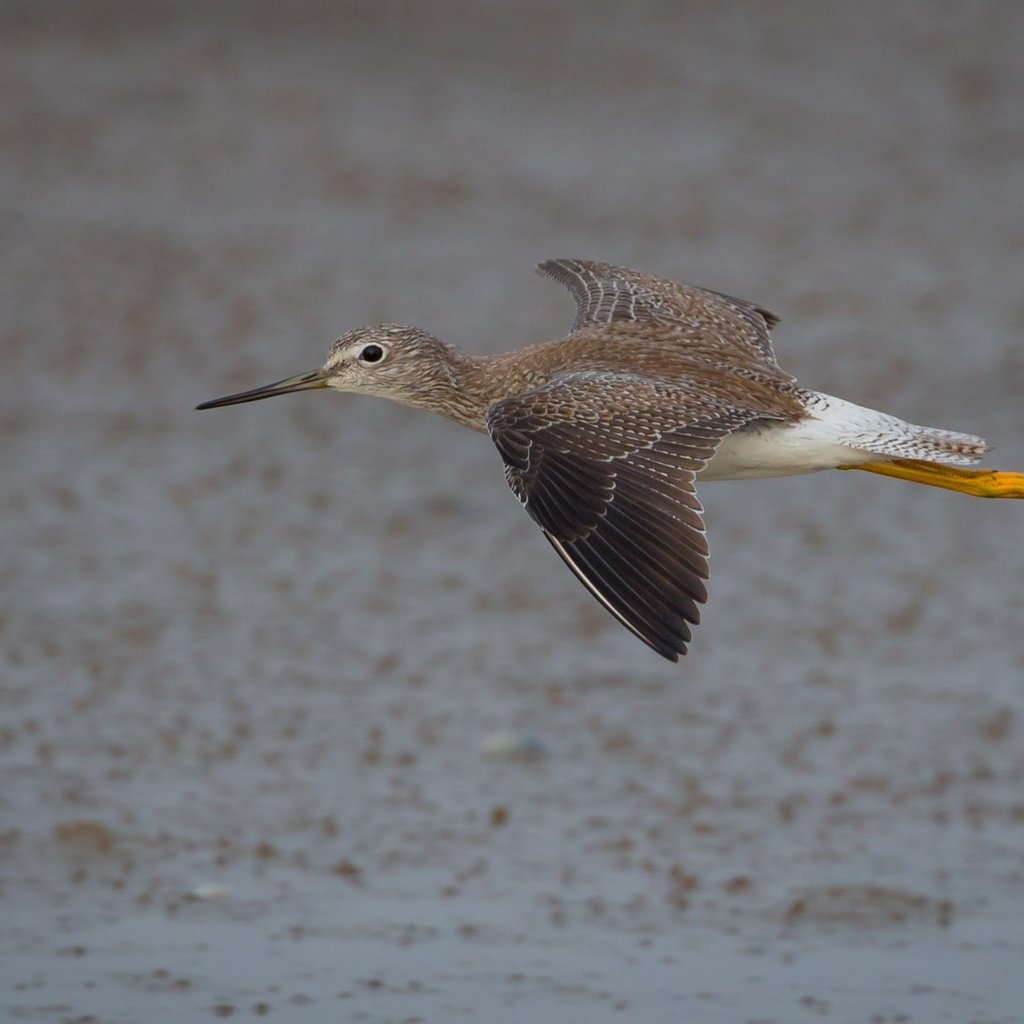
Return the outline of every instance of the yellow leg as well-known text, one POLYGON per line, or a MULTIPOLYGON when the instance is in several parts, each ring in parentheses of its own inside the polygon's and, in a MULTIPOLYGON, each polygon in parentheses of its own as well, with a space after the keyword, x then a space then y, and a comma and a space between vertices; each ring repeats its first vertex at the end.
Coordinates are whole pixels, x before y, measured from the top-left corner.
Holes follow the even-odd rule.
POLYGON ((862 470, 926 485, 944 488, 974 496, 993 498, 1011 498, 1024 499, 1024 473, 1009 472, 986 469, 966 469, 936 464, 925 461, 908 459, 894 459, 890 461, 838 467, 844 469, 862 470))

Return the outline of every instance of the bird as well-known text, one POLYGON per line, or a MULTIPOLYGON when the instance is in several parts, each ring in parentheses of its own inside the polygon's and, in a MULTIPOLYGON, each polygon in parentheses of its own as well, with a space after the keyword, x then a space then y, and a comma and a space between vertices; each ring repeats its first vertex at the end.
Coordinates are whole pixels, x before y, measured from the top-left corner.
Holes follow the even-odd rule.
POLYGON ((321 368, 198 405, 208 410, 316 388, 373 395, 435 413, 491 438, 502 460, 507 484, 566 565, 612 616, 656 652, 674 663, 686 652, 708 596, 709 546, 696 482, 794 475, 829 469, 866 471, 975 496, 1024 499, 1024 474, 973 468, 990 446, 978 436, 922 426, 802 386, 778 364, 771 336, 780 319, 761 305, 624 267, 583 259, 552 259, 538 264, 537 271, 569 289, 577 310, 569 332, 560 338, 502 354, 474 356, 418 327, 395 324, 363 326, 338 337, 321 368))

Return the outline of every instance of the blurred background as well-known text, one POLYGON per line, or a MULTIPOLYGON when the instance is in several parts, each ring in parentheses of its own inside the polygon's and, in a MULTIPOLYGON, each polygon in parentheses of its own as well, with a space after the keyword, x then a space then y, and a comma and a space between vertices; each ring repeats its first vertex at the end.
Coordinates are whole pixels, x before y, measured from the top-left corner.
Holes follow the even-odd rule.
POLYGON ((562 334, 573 317, 569 296, 531 272, 542 258, 580 255, 746 296, 781 314, 775 348, 803 383, 916 421, 988 436, 997 467, 1024 470, 1024 8, 1018 2, 706 3, 95 3, 0 4, 0 316, 3 545, 0 549, 0 1012, 13 1021, 164 1021, 263 1016, 291 1021, 585 1021, 1022 1020, 1024 933, 1024 539, 1022 509, 853 473, 704 487, 713 554, 712 599, 688 657, 668 665, 613 622, 564 569, 509 493, 489 439, 381 401, 314 394, 199 414, 196 402, 317 367, 339 332, 379 319, 415 323, 477 352, 496 352, 562 334))

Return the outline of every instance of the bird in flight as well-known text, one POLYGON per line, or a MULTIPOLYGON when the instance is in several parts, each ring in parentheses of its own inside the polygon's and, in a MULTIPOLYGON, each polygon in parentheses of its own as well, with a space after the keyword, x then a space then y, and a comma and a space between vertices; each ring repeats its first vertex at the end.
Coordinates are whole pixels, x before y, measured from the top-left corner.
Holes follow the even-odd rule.
POLYGON ((559 555, 590 593, 622 624, 662 656, 675 662, 685 652, 707 596, 709 550, 696 481, 731 480, 807 473, 827 469, 862 470, 977 496, 1024 499, 1024 474, 972 468, 989 446, 977 436, 921 426, 803 387, 778 365, 770 336, 779 319, 763 307, 723 294, 688 286, 623 267, 577 258, 541 262, 538 271, 567 287, 576 302, 576 317, 566 337, 503 354, 476 357, 416 327, 380 323, 342 334, 319 369, 198 405, 200 410, 321 388, 375 395, 430 411, 490 436, 502 458, 507 483, 559 555))

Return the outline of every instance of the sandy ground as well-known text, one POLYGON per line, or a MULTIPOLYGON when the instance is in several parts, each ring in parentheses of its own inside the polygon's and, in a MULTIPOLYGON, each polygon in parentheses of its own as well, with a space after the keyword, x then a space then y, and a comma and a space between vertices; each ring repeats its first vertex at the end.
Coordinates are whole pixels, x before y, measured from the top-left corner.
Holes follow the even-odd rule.
POLYGON ((540 258, 577 255, 620 262, 756 299, 783 314, 776 348, 807 384, 923 422, 981 433, 998 445, 994 464, 1024 469, 1024 6, 1014 3, 528 4, 3 4, 0 37, 0 316, 3 545, 0 549, 0 1014, 11 1021, 177 1022, 220 1018, 319 1021, 968 1022, 1024 1021, 1024 522, 1021 509, 852 473, 704 488, 714 552, 713 598, 690 656, 671 667, 614 624, 561 566, 508 492, 489 440, 387 403, 314 394, 199 415, 195 402, 317 366, 340 330, 382 319, 415 322, 482 352, 558 335, 571 319, 569 297, 530 272, 540 258))

